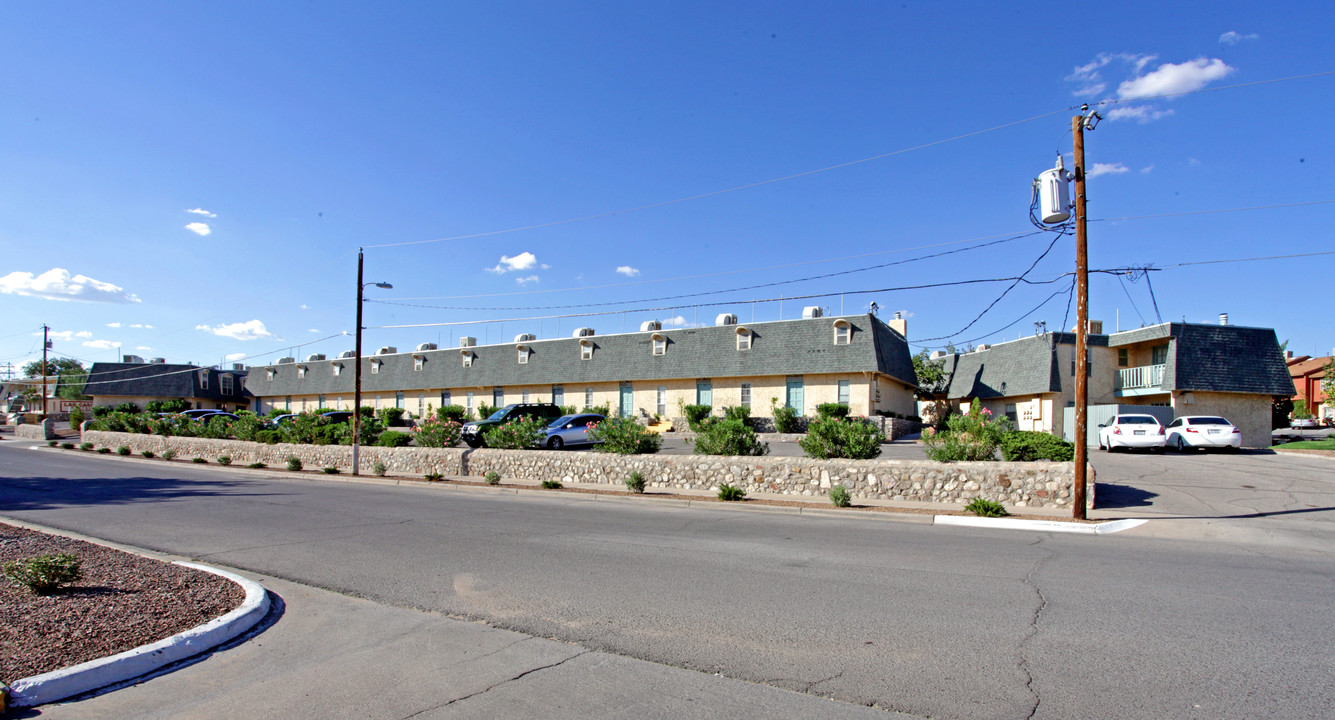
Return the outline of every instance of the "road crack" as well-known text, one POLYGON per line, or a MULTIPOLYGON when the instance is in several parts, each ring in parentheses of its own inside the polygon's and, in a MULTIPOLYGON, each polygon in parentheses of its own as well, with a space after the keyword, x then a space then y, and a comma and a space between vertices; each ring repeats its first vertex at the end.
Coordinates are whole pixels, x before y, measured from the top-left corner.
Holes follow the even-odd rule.
MULTIPOLYGON (((1018 645, 1018 667, 1025 677, 1025 690, 1031 695, 1033 702, 1029 713, 1025 716, 1027 720, 1035 717, 1043 699, 1034 686, 1034 677, 1029 667, 1028 646, 1038 633, 1041 617, 1048 604, 1047 598, 1034 579, 1039 570, 1046 564, 1056 558, 1058 554, 1047 547, 1042 547, 1047 554, 1036 562, 1024 578, 1024 585, 1034 590, 1037 600, 1035 608, 1030 620, 1027 633, 1018 645)), ((1044 537, 1039 537, 1030 546, 1037 546, 1043 543, 1044 537)))
POLYGON ((556 667, 590 653, 592 651, 584 650, 562 660, 542 666, 530 669, 496 683, 486 688, 413 713, 402 718, 402 720, 408 720, 438 709, 485 694, 501 686, 521 679, 531 674, 556 667))

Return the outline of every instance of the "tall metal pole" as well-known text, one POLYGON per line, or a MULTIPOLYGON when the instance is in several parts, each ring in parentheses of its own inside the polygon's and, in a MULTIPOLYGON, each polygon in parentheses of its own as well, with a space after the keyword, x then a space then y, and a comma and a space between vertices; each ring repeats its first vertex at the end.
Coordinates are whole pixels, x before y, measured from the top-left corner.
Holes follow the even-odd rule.
POLYGON ((353 424, 352 467, 353 476, 359 475, 359 457, 361 414, 361 366, 363 321, 362 317, 363 293, 363 251, 359 248, 357 272, 356 319, 354 370, 354 401, 353 424))
POLYGON ((1088 354, 1087 345, 1088 324, 1088 287, 1085 166, 1083 132, 1085 120, 1084 116, 1075 116, 1072 121, 1074 157, 1076 232, 1076 281, 1077 303, 1075 401, 1074 458, 1074 485, 1072 493, 1073 518, 1084 520, 1086 515, 1087 451, 1088 354))
POLYGON ((43 324, 43 346, 42 375, 43 380, 42 387, 42 417, 44 421, 46 417, 48 409, 47 400, 47 394, 48 385, 47 380, 48 374, 48 350, 50 343, 48 333, 49 327, 43 324))

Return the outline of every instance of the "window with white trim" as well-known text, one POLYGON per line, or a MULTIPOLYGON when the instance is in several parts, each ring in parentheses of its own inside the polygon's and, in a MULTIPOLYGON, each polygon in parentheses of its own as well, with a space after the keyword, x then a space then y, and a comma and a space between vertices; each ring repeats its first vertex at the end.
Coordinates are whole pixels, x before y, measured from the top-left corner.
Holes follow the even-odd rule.
POLYGON ((378 360, 373 360, 371 363, 371 374, 378 374, 381 366, 383 363, 378 360))
POLYGON ((423 369, 424 361, 424 356, 414 356, 414 371, 420 371, 423 369))
POLYGON ((752 387, 751 383, 742 383, 740 389, 740 405, 744 407, 751 407, 752 399, 752 387))
POLYGON ((656 413, 661 416, 666 414, 667 410, 667 388, 663 385, 657 386, 656 401, 656 413))
POLYGON ((266 380, 270 382, 274 379, 276 370, 271 369, 266 369, 266 380))
POLYGON ((740 351, 751 350, 751 345, 752 335, 750 331, 745 329, 738 329, 736 340, 736 349, 740 351))
POLYGON ((837 402, 842 405, 848 406, 850 402, 851 385, 849 380, 838 380, 837 402))
POLYGON ((592 408, 594 405, 594 389, 590 387, 586 389, 585 394, 585 400, 584 404, 586 408, 592 408))
POLYGON ((530 348, 523 346, 518 346, 518 364, 527 364, 530 356, 530 348))
POLYGON ((466 351, 461 353, 462 361, 462 366, 466 368, 471 367, 473 360, 473 353, 466 351))
POLYGON ((655 356, 661 356, 665 354, 667 339, 665 336, 655 334, 652 338, 652 354, 655 356))
POLYGON ((466 408, 467 416, 471 417, 473 412, 474 406, 474 393, 470 391, 466 395, 466 408))
POLYGON ((229 396, 233 394, 233 376, 229 374, 222 374, 220 377, 220 388, 221 394, 229 396))
POLYGON ((580 346, 581 360, 591 360, 593 353, 593 343, 586 341, 581 341, 580 346))
POLYGON ((530 403, 530 392, 527 388, 522 391, 522 403, 530 403))
POLYGON ((304 379, 306 375, 307 370, 307 366, 298 366, 298 379, 304 379))
POLYGON ((208 371, 201 371, 199 374, 199 385, 202 390, 207 390, 209 386, 208 377, 208 371))
POLYGON ((441 407, 447 406, 451 404, 451 395, 450 391, 446 390, 441 390, 440 397, 441 407))
POLYGON ((332 373, 334 377, 340 376, 343 366, 341 363, 332 363, 332 373))
POLYGON ((851 338, 851 326, 846 320, 837 320, 834 325, 834 345, 845 345, 850 344, 851 338))

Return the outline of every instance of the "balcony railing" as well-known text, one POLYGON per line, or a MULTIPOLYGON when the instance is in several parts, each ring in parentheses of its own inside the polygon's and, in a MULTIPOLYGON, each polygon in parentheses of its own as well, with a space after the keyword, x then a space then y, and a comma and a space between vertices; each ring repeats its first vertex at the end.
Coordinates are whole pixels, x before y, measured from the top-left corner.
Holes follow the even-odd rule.
POLYGON ((1157 388, 1162 385, 1165 364, 1142 366, 1123 369, 1118 371, 1116 390, 1127 390, 1157 388))

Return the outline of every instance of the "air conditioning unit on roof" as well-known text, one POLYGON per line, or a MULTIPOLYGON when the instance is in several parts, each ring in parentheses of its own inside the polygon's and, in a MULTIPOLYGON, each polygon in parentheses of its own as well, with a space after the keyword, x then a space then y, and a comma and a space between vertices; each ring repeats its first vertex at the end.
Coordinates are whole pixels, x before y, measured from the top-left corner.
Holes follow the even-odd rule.
POLYGON ((824 313, 822 307, 818 306, 808 306, 803 309, 803 319, 811 319, 823 317, 824 313))
POLYGON ((355 357, 355 351, 351 350, 340 353, 339 358, 351 358, 355 357))
POLYGON ((726 313, 717 315, 716 320, 716 326, 736 325, 738 321, 736 314, 726 313))
POLYGON ((121 358, 123 363, 134 364, 142 364, 144 361, 142 357, 135 355, 125 355, 121 358))
POLYGON ((469 336, 465 336, 460 338, 459 343, 459 347, 463 348, 472 347, 476 346, 477 342, 477 338, 469 336))
POLYGON ((277 360, 277 364, 290 364, 295 362, 295 357, 281 357, 277 360))
POLYGON ((165 358, 158 357, 160 358, 153 358, 150 362, 150 364, 165 364, 165 358))
POLYGON ((515 336, 514 341, 515 343, 530 342, 536 340, 536 336, 532 334, 526 333, 522 333, 515 336))
POLYGON ((326 359, 326 356, 323 354, 312 354, 307 357, 308 362, 318 361, 322 361, 326 359))
POLYGON ((595 329, 587 327, 581 327, 583 328, 578 328, 573 332, 572 337, 578 338, 585 337, 591 337, 595 335, 595 329))
POLYGON ((656 320, 650 320, 642 323, 640 327, 641 332, 647 332, 658 331, 662 329, 662 325, 660 321, 656 320))
POLYGON ((425 342, 427 343, 422 343, 417 346, 417 350, 420 351, 436 350, 438 346, 434 343, 425 342))
POLYGON ((396 347, 392 346, 386 346, 379 349, 376 354, 379 355, 395 354, 398 352, 396 347))

